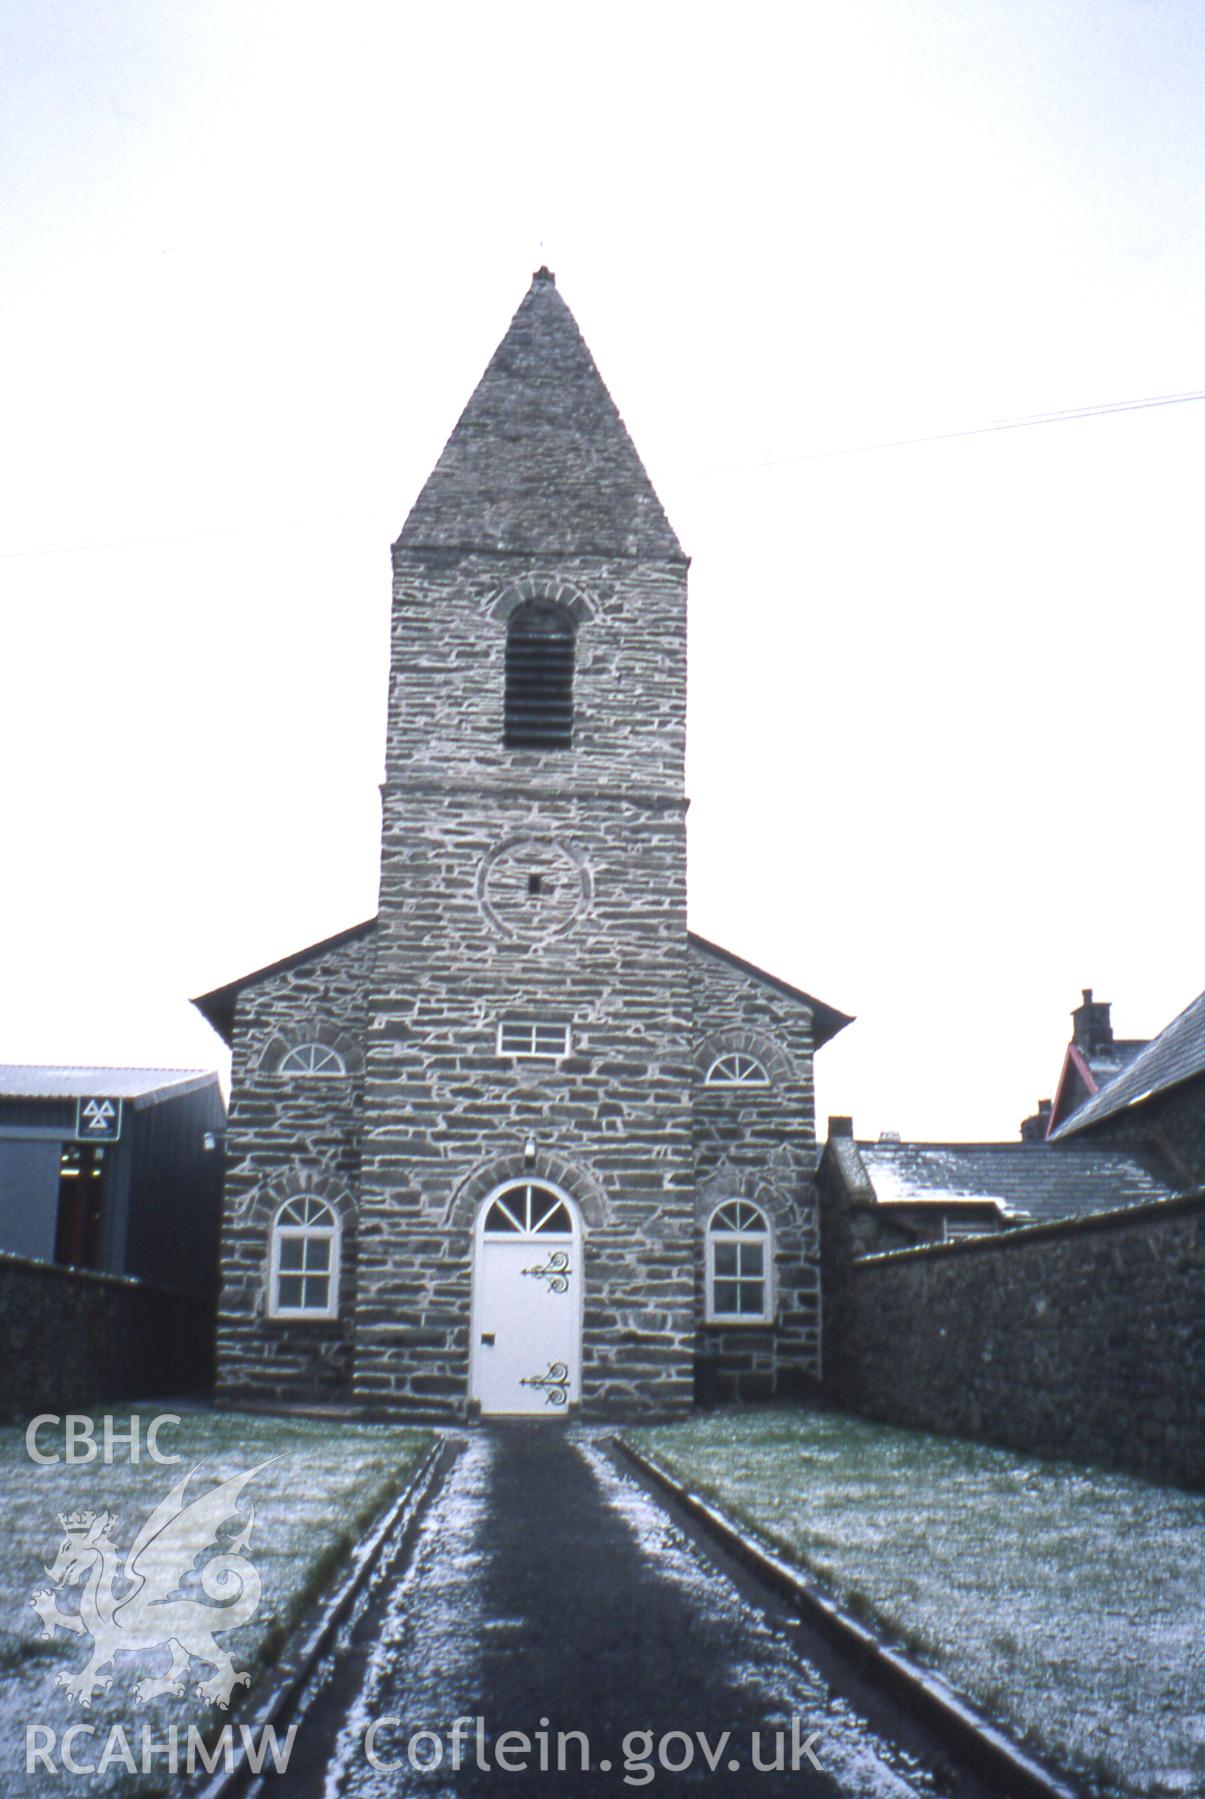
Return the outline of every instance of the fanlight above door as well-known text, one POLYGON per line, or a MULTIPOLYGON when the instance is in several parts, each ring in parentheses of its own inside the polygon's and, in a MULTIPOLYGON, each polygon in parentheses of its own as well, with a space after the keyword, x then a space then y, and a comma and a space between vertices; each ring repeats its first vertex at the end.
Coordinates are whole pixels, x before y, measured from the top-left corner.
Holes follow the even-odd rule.
POLYGON ((483 1224, 483 1233, 487 1236, 501 1236, 511 1234, 572 1236, 573 1225, 567 1206, 554 1191, 536 1184, 518 1183, 497 1195, 490 1207, 483 1224))

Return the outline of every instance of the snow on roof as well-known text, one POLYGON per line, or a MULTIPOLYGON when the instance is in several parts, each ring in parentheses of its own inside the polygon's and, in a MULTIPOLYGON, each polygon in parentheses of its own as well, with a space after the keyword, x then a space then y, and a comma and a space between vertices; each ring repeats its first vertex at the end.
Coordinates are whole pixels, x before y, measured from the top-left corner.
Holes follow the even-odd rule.
POLYGON ((943 1152, 936 1148, 922 1173, 912 1161, 907 1163, 895 1152, 920 1146, 876 1145, 873 1151, 862 1150, 863 1159, 870 1174, 877 1202, 883 1204, 952 1203, 999 1204, 999 1196, 969 1189, 966 1178, 951 1164, 948 1168, 943 1165, 943 1152))
POLYGON ((881 1143, 858 1144, 859 1153, 880 1205, 995 1204, 1007 1218, 1040 1220, 1073 1217, 1166 1197, 1177 1190, 1155 1158, 1136 1152, 1075 1145, 1056 1148, 1048 1144, 943 1144, 881 1143))

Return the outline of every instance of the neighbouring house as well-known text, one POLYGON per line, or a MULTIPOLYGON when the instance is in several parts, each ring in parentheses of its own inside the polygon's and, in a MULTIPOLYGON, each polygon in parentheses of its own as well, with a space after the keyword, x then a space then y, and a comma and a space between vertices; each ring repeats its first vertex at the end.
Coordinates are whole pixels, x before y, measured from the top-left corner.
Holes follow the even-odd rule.
POLYGON ((820 1172, 827 1225, 838 1220, 850 1254, 865 1254, 927 1242, 947 1241, 1021 1226, 1067 1220, 1162 1199, 1182 1190, 1183 1184, 1162 1157, 1149 1147, 1102 1144, 903 1142, 890 1137, 875 1142, 855 1141, 850 1119, 832 1117, 820 1172))
POLYGON ((1091 988, 1082 990, 1082 1004, 1072 1012, 1073 1029, 1053 1099, 1040 1100, 1037 1113, 1022 1122, 1021 1133, 1023 1141, 1045 1141, 1090 1097, 1113 1080, 1145 1046, 1145 1040, 1115 1039, 1111 1022, 1111 1003, 1095 1000, 1091 988))
POLYGON ((1084 1097, 1074 1110, 1052 1123, 1048 1139, 1061 1155, 1086 1150, 1118 1149, 1161 1156, 1182 1187, 1205 1186, 1205 996, 1203 992, 1149 1042, 1134 1047, 1119 1069, 1084 1097))
POLYGON ((393 546, 393 621, 378 916, 200 997, 195 1003, 233 1047, 218 1339, 219 1392, 268 1402, 332 1400, 399 1414, 623 1417, 679 1414, 698 1399, 799 1393, 819 1378, 821 1308, 812 1058, 850 1020, 837 1009, 687 929, 684 777, 687 560, 551 273, 540 269, 393 546))
POLYGON ((225 1110, 216 1073, 198 1070, 1 1065, 0 1070, 0 1252, 37 1262, 130 1277, 181 1292, 213 1295, 216 1283, 225 1110))
POLYGON ((1025 1226, 1061 1224, 1148 1206, 1205 1185, 1205 994, 1152 1042, 1115 1039, 1108 1004, 1086 989, 1072 1016, 1073 1030, 1054 1100, 1040 1100, 1037 1114, 1022 1123, 1020 1142, 906 1142, 887 1132, 876 1142, 855 1140, 850 1118, 832 1117, 819 1171, 826 1294, 843 1282, 848 1260, 912 1246, 1003 1234, 1025 1226))

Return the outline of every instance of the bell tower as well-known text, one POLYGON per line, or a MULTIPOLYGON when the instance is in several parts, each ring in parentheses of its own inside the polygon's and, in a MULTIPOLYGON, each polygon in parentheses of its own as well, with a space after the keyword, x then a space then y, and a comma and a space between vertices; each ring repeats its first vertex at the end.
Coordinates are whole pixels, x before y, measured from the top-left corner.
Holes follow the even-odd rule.
POLYGON ((691 1404, 694 1318, 690 999, 687 958, 684 776, 687 561, 553 276, 540 269, 393 546, 392 644, 379 920, 368 1024, 354 1377, 356 1398, 373 1407, 459 1416, 473 1410, 598 1417, 683 1411, 691 1404), (507 1257, 492 1236, 514 1228, 507 1257))

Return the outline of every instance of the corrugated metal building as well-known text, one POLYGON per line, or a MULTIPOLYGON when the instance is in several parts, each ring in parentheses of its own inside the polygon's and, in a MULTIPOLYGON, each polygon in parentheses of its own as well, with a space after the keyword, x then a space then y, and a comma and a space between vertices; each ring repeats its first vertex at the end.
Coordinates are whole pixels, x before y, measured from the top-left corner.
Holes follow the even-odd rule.
POLYGON ((216 1290, 225 1110, 216 1073, 202 1070, 4 1065, 0 1067, 0 1250, 22 1257, 127 1276, 179 1291, 210 1294, 216 1290))

